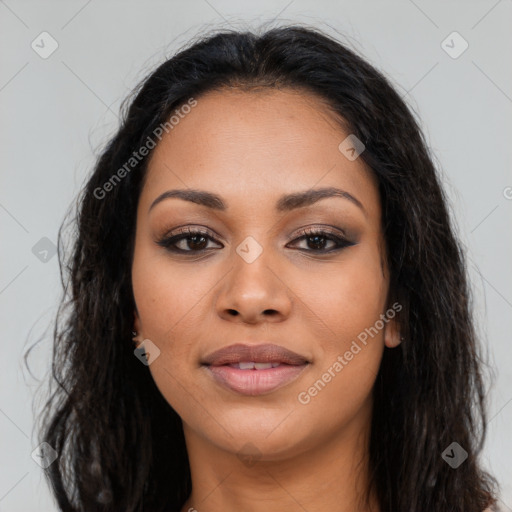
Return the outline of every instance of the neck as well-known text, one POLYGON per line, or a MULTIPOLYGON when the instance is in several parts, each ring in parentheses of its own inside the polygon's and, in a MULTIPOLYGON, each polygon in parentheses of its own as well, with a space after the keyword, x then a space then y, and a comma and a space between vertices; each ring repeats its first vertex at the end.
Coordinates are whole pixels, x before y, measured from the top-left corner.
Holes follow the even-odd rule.
POLYGON ((277 459, 267 455, 259 454, 255 448, 256 456, 250 457, 227 451, 199 436, 184 423, 184 429, 192 477, 192 493, 180 512, 209 512, 247 510, 254 512, 263 512, 318 510, 325 512, 379 512, 378 501, 372 492, 369 503, 363 502, 368 483, 368 464, 369 422, 361 419, 369 420, 370 407, 367 414, 359 415, 359 420, 345 426, 342 432, 323 433, 324 444, 320 445, 309 442, 309 446, 294 449, 292 453, 277 459))

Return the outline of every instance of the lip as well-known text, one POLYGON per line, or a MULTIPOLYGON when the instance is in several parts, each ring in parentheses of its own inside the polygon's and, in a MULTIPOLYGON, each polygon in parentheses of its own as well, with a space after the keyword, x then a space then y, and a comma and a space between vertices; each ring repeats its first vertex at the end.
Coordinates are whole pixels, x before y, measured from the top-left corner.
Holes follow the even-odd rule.
POLYGON ((278 345, 268 343, 257 345, 235 344, 220 349, 206 356, 202 362, 204 367, 217 383, 230 390, 245 395, 252 396, 266 394, 276 390, 290 383, 299 377, 299 376, 310 363, 306 358, 290 350, 278 345), (249 361, 257 363, 279 363, 279 366, 266 369, 244 369, 234 368, 228 365, 249 361))
MULTIPOLYGON (((268 363, 277 362, 289 365, 303 365, 310 362, 306 358, 290 350, 278 345, 269 343, 254 345, 250 345, 239 343, 224 347, 207 355, 200 363, 211 366, 218 366, 250 361, 255 362, 268 363)), ((266 370, 257 370, 261 372, 266 370)))
POLYGON ((226 365, 216 366, 204 366, 216 382, 230 390, 243 395, 253 396, 267 394, 277 390, 297 379, 309 364, 308 362, 302 365, 289 365, 283 364, 273 368, 259 370, 251 369, 241 370, 226 365))

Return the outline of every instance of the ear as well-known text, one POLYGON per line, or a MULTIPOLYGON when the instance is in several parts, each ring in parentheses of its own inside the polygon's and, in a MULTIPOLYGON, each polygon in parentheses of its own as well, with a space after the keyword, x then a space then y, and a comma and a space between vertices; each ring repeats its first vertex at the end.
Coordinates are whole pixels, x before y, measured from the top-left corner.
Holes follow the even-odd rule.
POLYGON ((140 318, 136 309, 135 309, 133 313, 133 317, 134 319, 133 324, 133 328, 132 330, 137 334, 134 334, 132 339, 137 343, 137 341, 143 340, 142 329, 140 318))
POLYGON ((386 347, 391 348, 395 348, 400 344, 402 340, 401 338, 399 324, 395 316, 394 318, 388 320, 384 328, 384 342, 386 347))

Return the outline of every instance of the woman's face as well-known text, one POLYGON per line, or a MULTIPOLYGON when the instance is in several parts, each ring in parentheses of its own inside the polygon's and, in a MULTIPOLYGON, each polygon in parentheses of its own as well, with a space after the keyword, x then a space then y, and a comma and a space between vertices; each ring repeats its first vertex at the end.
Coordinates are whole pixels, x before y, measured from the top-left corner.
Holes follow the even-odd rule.
POLYGON ((132 279, 136 305, 135 328, 150 354, 149 370, 164 397, 182 419, 189 449, 194 440, 233 454, 243 454, 248 445, 261 459, 274 460, 310 450, 350 432, 361 432, 371 418, 371 392, 386 344, 391 347, 400 342, 393 315, 387 302, 388 281, 381 225, 381 209, 376 181, 347 141, 339 147, 350 134, 344 133, 316 97, 287 90, 259 92, 227 91, 208 93, 165 134, 154 150, 138 206, 132 279), (275 344, 299 354, 308 364, 292 367, 281 364, 275 369, 238 369, 201 364, 210 353, 233 344, 275 344), (219 197, 204 204, 160 195, 173 190, 189 191, 193 189, 219 197), (343 193, 305 202, 289 196, 329 188, 342 189, 343 193), (232 385, 217 380, 215 370, 223 373, 232 385), (181 234, 181 240, 169 238, 181 234))

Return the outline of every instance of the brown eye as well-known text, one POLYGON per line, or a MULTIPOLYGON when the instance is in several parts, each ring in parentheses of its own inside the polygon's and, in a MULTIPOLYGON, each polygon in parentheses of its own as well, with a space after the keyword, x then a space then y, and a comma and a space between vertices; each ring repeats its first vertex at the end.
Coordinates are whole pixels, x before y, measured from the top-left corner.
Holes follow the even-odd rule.
MULTIPOLYGON (((156 242, 161 246, 172 252, 180 254, 198 254, 213 249, 208 247, 208 242, 218 243, 209 231, 189 228, 187 228, 174 235, 164 237, 156 242)), ((325 254, 337 251, 356 244, 341 236, 325 229, 310 229, 305 229, 300 232, 302 236, 296 239, 294 243, 305 241, 307 248, 299 248, 301 251, 321 254, 325 254)))
POLYGON ((208 231, 196 230, 189 228, 180 231, 180 233, 162 238, 157 243, 168 250, 177 253, 200 253, 210 249, 207 249, 208 241, 215 241, 208 231))
POLYGON ((300 241, 305 241, 309 249, 299 249, 307 252, 328 253, 343 249, 356 244, 351 242, 345 238, 330 231, 323 229, 313 229, 309 228, 301 231, 302 236, 295 240, 295 242, 300 241), (331 248, 326 249, 326 245, 331 241, 331 248))

